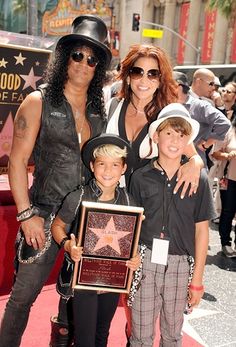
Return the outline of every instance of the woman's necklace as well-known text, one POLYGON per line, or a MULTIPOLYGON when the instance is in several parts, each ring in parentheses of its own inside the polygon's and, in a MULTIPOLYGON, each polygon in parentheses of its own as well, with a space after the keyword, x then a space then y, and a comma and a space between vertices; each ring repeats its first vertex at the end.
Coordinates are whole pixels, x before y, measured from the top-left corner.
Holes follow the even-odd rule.
POLYGON ((137 108, 134 104, 132 100, 130 101, 132 106, 134 109, 136 114, 143 114, 141 115, 145 114, 145 113, 144 109, 142 110, 137 109, 137 108))

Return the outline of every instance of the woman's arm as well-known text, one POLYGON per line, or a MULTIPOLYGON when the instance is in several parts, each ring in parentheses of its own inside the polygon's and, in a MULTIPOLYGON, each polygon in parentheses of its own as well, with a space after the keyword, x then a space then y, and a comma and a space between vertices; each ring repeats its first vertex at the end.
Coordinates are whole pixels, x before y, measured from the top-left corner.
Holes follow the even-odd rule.
POLYGON ((187 146, 184 154, 189 158, 189 161, 180 167, 177 178, 178 180, 176 185, 174 189, 174 194, 177 193, 177 192, 182 185, 183 183, 183 187, 181 193, 181 198, 185 198, 184 197, 189 186, 190 184, 189 196, 190 196, 194 193, 196 193, 199 183, 200 173, 201 169, 205 166, 201 158, 198 154, 193 143, 192 143, 187 146))

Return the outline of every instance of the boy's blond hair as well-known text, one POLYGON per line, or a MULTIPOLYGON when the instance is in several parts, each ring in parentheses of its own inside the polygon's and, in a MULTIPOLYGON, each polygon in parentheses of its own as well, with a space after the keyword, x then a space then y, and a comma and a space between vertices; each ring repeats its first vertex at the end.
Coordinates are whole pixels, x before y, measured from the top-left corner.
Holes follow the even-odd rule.
POLYGON ((99 156, 107 156, 113 158, 117 158, 122 159, 123 163, 124 164, 125 164, 127 156, 127 149, 125 146, 123 149, 115 145, 111 144, 104 144, 106 145, 102 145, 94 149, 92 159, 93 163, 99 156))

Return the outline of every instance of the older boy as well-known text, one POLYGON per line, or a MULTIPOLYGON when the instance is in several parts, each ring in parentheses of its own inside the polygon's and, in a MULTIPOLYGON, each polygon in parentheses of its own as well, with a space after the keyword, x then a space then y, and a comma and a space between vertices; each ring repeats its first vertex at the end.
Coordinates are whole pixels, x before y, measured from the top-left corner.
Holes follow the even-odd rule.
MULTIPOLYGON (((73 223, 78 224, 80 213, 80 204, 82 200, 101 202, 123 205, 135 205, 125 188, 120 188, 118 183, 127 166, 126 161, 127 157, 132 155, 130 146, 127 142, 115 135, 104 134, 94 138, 87 143, 83 151, 83 158, 85 165, 91 169, 95 177, 89 184, 70 193, 66 198, 59 212, 52 225, 52 233, 55 240, 59 245, 63 246, 67 253, 66 258, 67 263, 61 276, 60 281, 64 278, 68 278, 68 286, 69 294, 65 292, 66 285, 61 286, 64 288, 63 295, 68 296, 72 294, 70 289, 71 277, 71 269, 73 265, 70 258, 74 261, 79 261, 82 254, 82 248, 76 246, 75 235, 68 236, 66 230, 66 225, 73 223)), ((73 298, 74 326, 74 338, 75 346, 83 347, 106 346, 111 322, 116 310, 119 298, 119 294, 115 293, 98 293, 95 291, 75 290, 73 298)), ((140 264, 140 257, 137 255, 125 264, 132 270, 136 270, 140 264)))
POLYGON ((186 145, 194 140, 199 130, 199 123, 191 118, 188 112, 182 104, 174 103, 163 108, 158 117, 149 127, 149 136, 158 147, 158 157, 153 159, 148 165, 136 171, 132 177, 130 190, 139 205, 144 207, 146 217, 142 225, 140 241, 147 246, 143 264, 143 279, 135 297, 132 308, 132 332, 131 347, 146 346, 153 346, 156 319, 160 313, 160 329, 161 333, 160 346, 165 347, 174 347, 181 346, 181 333, 183 322, 183 315, 187 301, 192 308, 199 303, 204 291, 202 283, 204 267, 208 248, 208 220, 213 218, 214 214, 213 204, 206 173, 202 169, 200 180, 200 184, 196 194, 182 198, 178 192, 174 195, 174 187, 176 183, 177 173, 183 162, 182 157, 186 145), (190 257, 195 257, 195 265, 189 289, 189 298, 187 298, 190 268, 189 261, 190 257))

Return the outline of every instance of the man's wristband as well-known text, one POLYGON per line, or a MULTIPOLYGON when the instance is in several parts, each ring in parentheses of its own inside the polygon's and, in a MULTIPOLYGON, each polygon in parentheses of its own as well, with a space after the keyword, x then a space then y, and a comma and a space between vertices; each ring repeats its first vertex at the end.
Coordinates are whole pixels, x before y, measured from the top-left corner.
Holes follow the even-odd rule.
POLYGON ((60 248, 64 248, 64 246, 66 242, 67 241, 71 239, 67 236, 63 238, 60 243, 60 248))
POLYGON ((189 287, 191 290, 196 291, 200 291, 204 290, 204 286, 203 285, 199 286, 197 286, 190 284, 189 287))
POLYGON ((31 218, 35 215, 36 215, 36 213, 33 206, 30 207, 22 211, 17 214, 16 219, 18 222, 22 222, 27 220, 31 218))

